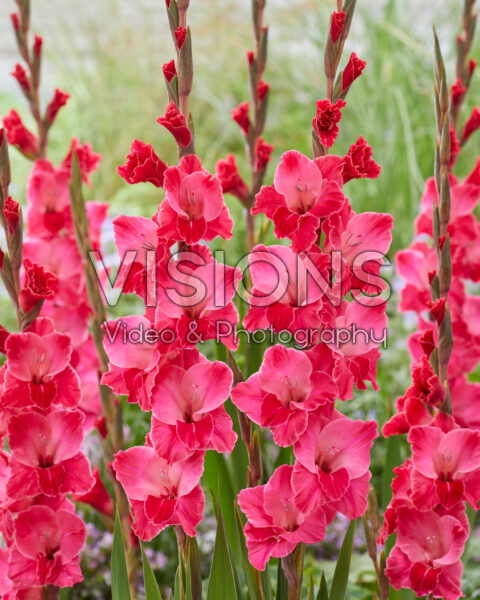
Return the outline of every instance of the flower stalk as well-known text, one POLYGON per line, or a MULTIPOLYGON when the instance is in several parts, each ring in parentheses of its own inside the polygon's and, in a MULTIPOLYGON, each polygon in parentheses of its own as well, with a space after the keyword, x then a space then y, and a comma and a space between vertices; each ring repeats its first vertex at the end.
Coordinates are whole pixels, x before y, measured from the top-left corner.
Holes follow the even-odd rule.
POLYGON ((450 127, 448 114, 449 100, 445 68, 436 32, 434 30, 435 56, 435 75, 434 94, 437 126, 439 137, 436 144, 435 165, 435 180, 438 196, 438 206, 433 202, 433 222, 434 244, 438 260, 438 274, 434 275, 431 282, 432 302, 442 299, 445 303, 445 316, 438 326, 439 341, 437 351, 432 354, 440 381, 446 388, 446 397, 442 407, 442 411, 451 413, 450 395, 447 382, 448 374, 448 364, 453 346, 453 334, 448 299, 452 276, 452 268, 450 242, 448 227, 450 216, 450 192, 449 169, 451 154, 450 127))
POLYGON ((288 600, 300 600, 301 587, 303 576, 305 549, 305 545, 302 543, 298 544, 293 552, 287 556, 281 559, 282 568, 288 582, 288 600))
MULTIPOLYGON (((87 293, 93 315, 91 327, 96 350, 100 364, 101 374, 108 372, 109 368, 109 361, 103 345, 104 333, 102 327, 106 320, 106 311, 100 293, 96 273, 90 258, 91 248, 89 238, 88 223, 82 189, 82 177, 77 153, 74 148, 72 158, 72 175, 70 187, 71 208, 78 248, 84 262, 87 293)), ((99 388, 103 414, 105 418, 108 437, 104 447, 104 457, 106 465, 106 471, 110 476, 121 521, 125 546, 131 596, 135 598, 135 584, 139 559, 138 554, 138 547, 132 543, 131 529, 129 519, 129 504, 124 490, 113 474, 110 468, 110 463, 114 454, 123 449, 124 444, 122 411, 121 403, 116 400, 110 388, 100 383, 99 388)))

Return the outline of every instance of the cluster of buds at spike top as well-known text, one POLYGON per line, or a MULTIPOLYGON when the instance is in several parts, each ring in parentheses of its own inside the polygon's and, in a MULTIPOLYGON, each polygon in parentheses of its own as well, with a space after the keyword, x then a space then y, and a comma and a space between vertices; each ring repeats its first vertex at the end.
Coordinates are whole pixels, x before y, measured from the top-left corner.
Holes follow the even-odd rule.
POLYGON ((187 12, 189 5, 189 0, 168 0, 166 4, 168 18, 177 59, 164 64, 163 69, 170 105, 174 105, 182 117, 189 132, 190 141, 186 144, 181 143, 174 135, 178 145, 179 157, 194 153, 193 120, 188 108, 188 102, 193 83, 193 62, 191 32, 187 24, 187 12))
POLYGON ((457 48, 456 80, 451 89, 451 100, 449 112, 449 116, 452 127, 458 132, 459 119, 466 92, 468 91, 473 73, 477 64, 475 60, 469 57, 469 53, 471 49, 477 20, 477 14, 473 12, 474 0, 465 0, 463 12, 462 27, 460 34, 457 35, 457 48))
MULTIPOLYGON (((438 197, 438 204, 433 202, 433 229, 434 245, 438 260, 438 273, 431 279, 431 294, 433 303, 441 299, 447 300, 452 278, 452 264, 450 242, 448 227, 450 216, 450 187, 449 166, 451 162, 451 132, 448 113, 449 102, 445 68, 437 36, 434 31, 435 45, 435 82, 434 86, 437 127, 439 135, 436 146, 435 165, 435 181, 438 197)), ((445 316, 438 325, 439 342, 437 350, 432 353, 431 360, 443 385, 447 385, 447 369, 453 346, 453 335, 448 303, 445 308, 445 316)), ((449 395, 447 391, 444 409, 449 412, 449 395)))
POLYGON ((332 146, 338 134, 338 123, 342 117, 341 110, 345 105, 344 100, 353 82, 359 77, 367 64, 352 52, 344 70, 337 75, 338 67, 342 56, 344 45, 349 33, 356 4, 356 0, 344 0, 342 10, 339 10, 343 3, 339 2, 339 9, 332 13, 329 30, 326 42, 324 56, 324 69, 327 81, 325 98, 317 101, 317 111, 312 122, 312 141, 314 157, 324 156, 332 146))
POLYGON ((238 171, 234 159, 231 155, 217 163, 217 176, 221 179, 223 190, 239 198, 246 210, 245 214, 247 233, 247 249, 252 249, 255 233, 254 217, 250 212, 256 195, 262 186, 274 146, 266 142, 262 137, 265 127, 267 114, 270 85, 263 80, 268 54, 268 28, 262 24, 266 5, 266 0, 252 0, 252 20, 255 46, 255 50, 248 50, 246 54, 249 77, 251 100, 240 103, 236 108, 232 109, 232 118, 240 127, 245 137, 248 163, 250 168, 250 186, 245 182, 238 171))
POLYGON ((43 40, 41 36, 35 35, 30 49, 29 42, 29 32, 30 14, 29 0, 17 0, 19 12, 11 14, 11 19, 20 55, 25 62, 27 69, 18 62, 11 74, 15 78, 28 101, 32 115, 36 122, 38 131, 38 138, 29 132, 23 125, 21 118, 15 113, 4 118, 4 125, 10 143, 18 148, 24 156, 31 159, 40 158, 45 158, 48 138, 48 132, 59 111, 67 102, 70 95, 56 88, 53 97, 42 114, 39 97, 41 63, 43 40), (19 117, 12 120, 12 116, 19 117))

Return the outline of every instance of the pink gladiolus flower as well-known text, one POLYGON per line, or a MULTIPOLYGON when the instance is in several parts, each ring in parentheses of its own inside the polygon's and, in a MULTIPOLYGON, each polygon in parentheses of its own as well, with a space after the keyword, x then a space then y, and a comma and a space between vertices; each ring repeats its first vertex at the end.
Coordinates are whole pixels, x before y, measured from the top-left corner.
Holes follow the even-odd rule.
POLYGON ((166 109, 165 116, 157 118, 157 122, 167 129, 172 135, 179 146, 186 147, 191 143, 192 135, 186 123, 185 118, 179 111, 173 100, 172 100, 166 109))
POLYGON ((127 156, 127 160, 126 164, 118 167, 117 172, 127 183, 132 184, 143 182, 149 182, 158 187, 162 187, 163 183, 164 175, 167 166, 157 155, 151 145, 138 140, 134 140, 131 145, 130 152, 127 156))
POLYGON ((259 372, 251 376, 247 381, 237 384, 232 391, 232 400, 236 406, 258 425, 271 428, 275 443, 284 447, 290 446, 304 435, 309 423, 309 415, 321 407, 327 414, 331 413, 337 392, 336 384, 327 373, 314 369, 311 362, 305 353, 279 345, 267 349, 259 372))
POLYGON ((322 335, 324 340, 313 347, 308 353, 314 365, 319 361, 325 371, 331 372, 338 387, 338 394, 341 399, 351 399, 353 394, 353 386, 360 390, 366 389, 365 381, 370 381, 374 389, 379 390, 376 381, 376 370, 378 359, 380 355, 378 348, 386 334, 387 321, 386 310, 386 303, 378 304, 374 298, 363 297, 362 303, 355 301, 349 302, 343 301, 341 306, 337 309, 337 316, 334 320, 333 330, 325 331, 322 335), (340 335, 335 340, 332 333, 336 331, 345 330, 345 343, 340 335), (330 363, 329 367, 325 366, 330 363))
POLYGON ((372 156, 373 152, 371 147, 362 136, 359 136, 357 142, 350 147, 349 151, 344 158, 344 168, 343 179, 344 183, 356 178, 370 178, 374 179, 378 177, 382 168, 373 160, 372 156))
POLYGON ((69 587, 83 580, 79 562, 79 555, 86 539, 86 530, 84 522, 72 512, 62 509, 55 512, 48 506, 34 506, 19 514, 14 524, 15 534, 15 543, 11 550, 8 567, 8 575, 12 582, 22 588, 39 586, 52 585, 60 587, 69 587))
POLYGON ((270 557, 284 557, 291 553, 298 543, 315 543, 321 540, 325 534, 326 520, 324 510, 319 505, 312 513, 304 513, 299 510, 294 501, 294 491, 291 483, 293 467, 289 465, 283 465, 276 470, 267 484, 242 490, 238 496, 238 503, 242 511, 246 514, 248 521, 245 527, 246 540, 250 562, 257 570, 264 570, 270 557))
POLYGON ((249 190, 247 185, 240 174, 233 154, 229 154, 226 158, 218 161, 216 165, 215 174, 221 183, 223 193, 229 193, 237 197, 241 202, 245 202, 248 197, 249 190))
POLYGON ((154 220, 143 217, 121 215, 113 220, 115 242, 121 263, 121 267, 118 272, 114 287, 119 288, 125 293, 135 293, 143 299, 147 300, 147 277, 152 290, 154 290, 154 282, 155 268, 147 274, 147 252, 155 252, 154 265, 161 261, 167 256, 168 244, 158 234, 158 225, 154 220), (134 250, 136 255, 127 254, 134 250))
POLYGON ((5 344, 6 348, 7 364, 2 401, 3 406, 24 408, 34 406, 43 409, 49 408, 53 403, 60 404, 70 408, 77 405, 81 396, 79 380, 78 376, 70 364, 72 348, 70 337, 51 330, 52 324, 45 323, 48 328, 46 335, 41 335, 31 332, 26 332, 10 335, 5 344))
POLYGON ((71 218, 69 188, 68 184, 69 174, 65 168, 55 168, 49 161, 41 159, 35 162, 27 183, 27 199, 29 206, 27 217, 28 228, 31 233, 41 237, 51 237, 59 234, 61 230, 73 231, 73 226, 71 218))
POLYGON ((434 597, 449 600, 456 600, 462 596, 461 587, 462 564, 460 560, 468 534, 468 530, 461 521, 447 513, 441 514, 435 511, 420 511, 414 508, 400 507, 398 511, 397 540, 396 545, 388 557, 386 573, 394 589, 408 588, 413 589, 419 598, 432 593, 434 597))
POLYGON ((80 449, 84 436, 84 424, 85 418, 82 412, 77 410, 57 410, 43 415, 36 412, 26 412, 11 418, 8 426, 9 442, 12 453, 7 491, 10 497, 19 499, 25 496, 41 494, 52 496, 69 493, 80 494, 88 492, 95 483, 91 473, 88 460, 80 449))
POLYGON ((90 186, 90 180, 89 175, 97 169, 102 158, 101 154, 94 152, 90 143, 81 144, 77 138, 73 138, 69 151, 62 162, 60 167, 67 169, 68 172, 71 173, 73 151, 76 152, 78 159, 83 182, 90 186))
POLYGON ((309 250, 317 240, 322 219, 339 210, 344 202, 345 198, 337 181, 322 174, 318 161, 313 161, 299 152, 293 150, 284 154, 274 176, 274 184, 270 186, 264 186, 256 196, 256 200, 251 212, 255 215, 263 213, 275 223, 275 235, 280 238, 291 238, 294 251, 309 250))
POLYGON ((169 463, 158 455, 152 447, 133 447, 125 451, 118 452, 113 463, 113 468, 129 499, 135 519, 133 530, 143 540, 149 541, 168 525, 181 525, 187 535, 195 536, 195 528, 202 518, 204 495, 199 483, 203 470, 203 453, 196 453, 181 461, 169 463))
POLYGON ((378 437, 377 426, 374 421, 352 421, 341 416, 329 422, 321 417, 311 418, 307 429, 294 445, 294 451, 297 461, 293 470, 292 483, 295 494, 295 501, 300 509, 306 512, 313 510, 315 506, 333 503, 334 507, 350 519, 356 519, 364 513, 367 507, 367 497, 371 475, 369 471, 370 453, 374 439, 378 437))
POLYGON ((446 508, 451 508, 461 500, 466 501, 477 511, 480 498, 480 431, 465 429, 455 429, 446 433, 437 427, 423 426, 414 428, 409 432, 408 440, 412 447, 412 460, 414 468, 412 472, 412 499, 415 506, 423 510, 433 508, 436 504, 440 504, 446 508))
POLYGON ((19 301, 20 307, 25 314, 37 307, 42 300, 53 298, 57 288, 57 280, 56 276, 28 258, 25 258, 23 264, 25 272, 23 286, 19 294, 19 301))
POLYGON ((399 398, 396 403, 397 411, 385 424, 381 433, 386 437, 391 435, 407 433, 411 427, 431 424, 435 416, 429 408, 439 408, 443 404, 446 392, 432 368, 426 355, 423 355, 418 362, 412 366, 412 384, 406 391, 403 397, 399 398))
POLYGON ((346 102, 340 99, 333 104, 326 98, 321 100, 317 100, 317 112, 312 122, 312 126, 319 136, 320 143, 329 148, 332 147, 338 135, 339 131, 338 123, 341 119, 342 115, 341 110, 346 106, 346 102))
POLYGON ((13 108, 3 119, 3 124, 5 129, 8 142, 10 144, 17 147, 25 156, 32 159, 37 155, 38 149, 38 140, 32 132, 26 128, 20 116, 13 108))
POLYGON ((236 334, 236 326, 238 322, 238 312, 232 300, 241 277, 240 269, 215 262, 211 257, 205 258, 194 251, 179 255, 179 261, 170 261, 166 269, 159 276, 159 287, 157 293, 157 308, 155 314, 155 327, 160 331, 167 329, 173 330, 176 334, 175 338, 182 346, 191 348, 202 341, 210 339, 220 339, 229 349, 234 350, 239 346, 236 334))
POLYGON ((203 360, 187 369, 177 366, 165 366, 159 370, 152 392, 152 409, 157 422, 151 437, 153 444, 157 447, 156 439, 163 443, 168 439, 177 438, 189 451, 214 449, 218 452, 231 452, 237 437, 232 428, 232 422, 223 405, 229 396, 233 379, 233 375, 228 366, 221 362, 213 362, 203 360))
POLYGON ((316 329, 323 323, 330 323, 334 317, 334 308, 327 299, 329 257, 320 253, 310 255, 296 254, 288 247, 276 245, 271 246, 257 245, 249 255, 249 259, 253 285, 249 311, 243 321, 246 330, 264 329, 271 326, 275 332, 283 330, 291 331, 316 329))
POLYGON ((166 195, 155 218, 158 223, 160 236, 171 240, 184 241, 190 245, 203 240, 209 241, 218 236, 228 239, 232 236, 233 223, 223 198, 221 183, 218 179, 210 174, 203 168, 199 159, 194 155, 189 155, 181 159, 178 167, 170 167, 165 171, 164 184, 166 195))

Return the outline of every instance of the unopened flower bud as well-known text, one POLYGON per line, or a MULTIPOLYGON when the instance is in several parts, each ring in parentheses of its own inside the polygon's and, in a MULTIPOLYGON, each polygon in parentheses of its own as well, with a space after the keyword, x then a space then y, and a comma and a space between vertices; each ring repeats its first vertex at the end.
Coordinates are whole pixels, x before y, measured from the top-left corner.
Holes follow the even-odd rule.
POLYGON ((55 119, 59 111, 67 102, 71 95, 56 88, 53 98, 49 104, 46 111, 46 119, 47 123, 51 124, 55 119))

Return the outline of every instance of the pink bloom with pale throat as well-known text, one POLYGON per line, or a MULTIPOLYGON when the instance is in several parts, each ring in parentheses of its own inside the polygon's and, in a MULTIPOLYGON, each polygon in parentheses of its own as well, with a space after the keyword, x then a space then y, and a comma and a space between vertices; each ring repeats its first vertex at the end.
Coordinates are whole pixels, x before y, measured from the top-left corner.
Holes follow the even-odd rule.
POLYGON ((251 376, 247 381, 237 384, 232 391, 232 400, 236 406, 257 424, 271 429, 275 443, 284 447, 290 446, 304 434, 309 424, 309 414, 320 408, 328 413, 332 411, 337 391, 335 383, 327 373, 315 370, 311 362, 305 353, 279 345, 267 349, 259 372, 251 376))
POLYGON ((113 463, 113 468, 129 499, 135 521, 133 527, 136 534, 143 540, 150 540, 168 525, 181 525, 187 535, 195 537, 195 528, 202 519, 204 496, 199 481, 203 471, 203 453, 198 452, 182 460, 171 463, 159 456, 152 447, 132 447, 125 451, 118 452, 113 463))
POLYGON ((248 521, 244 528, 250 563, 258 570, 264 570, 270 557, 284 557, 291 553, 299 543, 306 543, 311 544, 320 541, 325 536, 326 521, 324 512, 320 506, 310 513, 305 513, 299 510, 294 501, 294 491, 291 483, 293 467, 289 465, 284 465, 276 469, 266 485, 252 487, 242 490, 238 496, 238 504, 247 517, 248 521))

